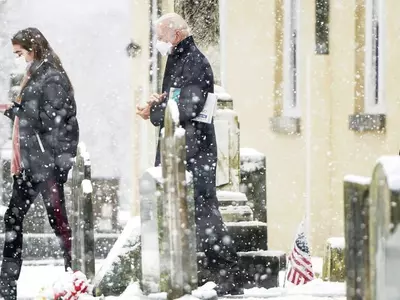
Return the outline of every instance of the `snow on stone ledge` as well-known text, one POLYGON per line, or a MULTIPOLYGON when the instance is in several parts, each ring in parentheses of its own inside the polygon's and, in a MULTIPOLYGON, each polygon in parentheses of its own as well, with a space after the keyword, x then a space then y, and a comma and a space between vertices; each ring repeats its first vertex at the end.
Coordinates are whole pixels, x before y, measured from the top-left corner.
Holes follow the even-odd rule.
POLYGON ((180 127, 178 128, 176 128, 175 134, 174 132, 175 137, 181 138, 181 137, 185 136, 185 132, 186 132, 184 128, 180 127))
POLYGON ((250 207, 248 206, 239 206, 229 205, 227 206, 221 206, 220 209, 221 212, 232 214, 237 214, 235 213, 242 215, 246 214, 250 212, 252 213, 252 211, 250 207))
POLYGON ((247 201, 247 198, 245 194, 240 192, 226 191, 217 191, 217 197, 219 201, 229 200, 234 201, 247 201))
POLYGON ((231 95, 225 92, 220 93, 216 94, 218 101, 223 101, 225 102, 232 101, 232 97, 230 96, 231 95))
POLYGON ((252 148, 241 148, 240 150, 240 154, 241 170, 245 172, 252 172, 263 168, 264 166, 264 161, 265 155, 262 153, 252 148))
POLYGON ((218 101, 231 101, 232 99, 232 97, 227 93, 223 87, 216 85, 214 85, 214 93, 216 94, 218 101))
POLYGON ((82 188, 84 194, 91 194, 93 191, 92 184, 90 180, 86 179, 84 179, 81 184, 82 188))
POLYGON ((280 257, 286 254, 284 251, 274 250, 259 250, 257 251, 253 251, 241 252, 244 254, 248 256, 256 256, 273 257, 280 257))
POLYGON ((400 156, 381 156, 377 161, 377 163, 380 163, 383 167, 383 169, 387 178, 388 185, 390 190, 399 190, 400 192, 400 156))
POLYGON ((345 241, 344 237, 330 237, 332 238, 328 238, 327 243, 332 247, 330 248, 344 249, 345 247, 345 241))
POLYGON ((87 151, 86 146, 85 144, 81 142, 81 143, 78 144, 79 151, 82 153, 86 152, 87 151))
POLYGON ((225 222, 225 225, 233 227, 240 226, 238 227, 255 226, 264 226, 267 224, 259 221, 240 221, 238 222, 225 222))
POLYGON ((226 92, 224 88, 222 86, 218 85, 214 85, 214 93, 221 93, 226 92))
POLYGON ((253 148, 240 148, 240 152, 241 156, 256 160, 262 159, 264 158, 264 154, 258 151, 253 148))
POLYGON ((355 183, 361 185, 369 185, 371 181, 371 177, 360 176, 356 175, 349 174, 344 176, 344 181, 347 182, 355 183))
POLYGON ((167 107, 169 107, 174 124, 179 124, 179 109, 177 104, 175 100, 169 99, 167 105, 167 107))
POLYGON ((5 214, 8 208, 7 206, 1 205, 0 206, 0 217, 4 217, 5 214))
MULTIPOLYGON (((154 179, 160 183, 164 182, 163 181, 162 171, 162 167, 160 166, 158 167, 153 167, 146 169, 146 173, 147 171, 154 179)), ((190 172, 186 171, 186 182, 190 183, 191 181, 192 183, 192 175, 190 172)))
POLYGON ((162 183, 163 179, 162 172, 162 168, 160 167, 152 167, 147 169, 146 168, 146 172, 148 172, 151 176, 152 177, 157 181, 161 183, 162 183))

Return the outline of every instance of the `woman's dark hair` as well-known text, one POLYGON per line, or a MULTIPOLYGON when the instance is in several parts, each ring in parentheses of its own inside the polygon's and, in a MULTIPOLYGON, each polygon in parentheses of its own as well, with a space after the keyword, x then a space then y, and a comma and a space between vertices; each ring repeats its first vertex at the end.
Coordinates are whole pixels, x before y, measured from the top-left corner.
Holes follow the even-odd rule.
POLYGON ((49 43, 42 33, 36 28, 30 27, 19 31, 12 37, 11 41, 13 45, 19 45, 24 49, 30 52, 34 52, 34 60, 42 62, 42 61, 46 61, 63 74, 64 74, 68 81, 72 92, 73 90, 72 84, 66 72, 63 67, 60 59, 51 47, 49 43))

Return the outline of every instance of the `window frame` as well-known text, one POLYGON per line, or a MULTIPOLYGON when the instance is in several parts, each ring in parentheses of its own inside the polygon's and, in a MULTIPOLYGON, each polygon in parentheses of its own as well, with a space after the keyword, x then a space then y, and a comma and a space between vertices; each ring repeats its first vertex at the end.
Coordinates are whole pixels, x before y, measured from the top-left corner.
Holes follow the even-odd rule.
POLYGON ((384 90, 384 49, 384 32, 383 1, 375 0, 365 0, 365 67, 364 90, 364 113, 371 114, 384 114, 386 110, 384 101, 385 97, 384 90))
POLYGON ((283 47, 284 51, 283 64, 283 102, 282 115, 290 117, 300 117, 300 111, 299 82, 298 78, 299 70, 299 42, 300 40, 299 36, 300 20, 300 0, 284 0, 284 42, 283 47))

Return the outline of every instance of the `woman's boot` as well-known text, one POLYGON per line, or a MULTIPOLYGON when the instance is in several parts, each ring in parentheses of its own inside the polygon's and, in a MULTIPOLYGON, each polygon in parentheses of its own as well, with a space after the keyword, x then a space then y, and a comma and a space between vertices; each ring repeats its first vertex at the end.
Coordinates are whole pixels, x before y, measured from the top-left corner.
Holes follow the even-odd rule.
POLYGON ((20 259, 9 258, 5 257, 3 260, 1 267, 0 282, 0 295, 6 300, 17 300, 17 280, 19 279, 22 263, 20 259))

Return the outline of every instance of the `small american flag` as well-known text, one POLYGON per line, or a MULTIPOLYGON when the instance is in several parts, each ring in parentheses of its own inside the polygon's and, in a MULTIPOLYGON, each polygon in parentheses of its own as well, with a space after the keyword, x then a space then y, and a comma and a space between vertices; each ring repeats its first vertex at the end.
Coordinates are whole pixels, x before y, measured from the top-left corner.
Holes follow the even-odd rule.
POLYGON ((313 280, 314 279, 314 275, 311 260, 308 243, 304 230, 304 225, 303 221, 300 225, 295 241, 293 249, 289 257, 290 267, 287 276, 287 280, 292 283, 296 285, 304 284, 313 280))

